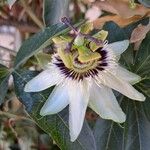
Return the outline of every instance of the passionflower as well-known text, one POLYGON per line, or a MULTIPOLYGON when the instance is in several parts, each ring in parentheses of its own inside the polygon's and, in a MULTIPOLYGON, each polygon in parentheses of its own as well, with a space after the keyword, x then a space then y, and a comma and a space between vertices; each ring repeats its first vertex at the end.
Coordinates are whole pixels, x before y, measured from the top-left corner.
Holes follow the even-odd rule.
POLYGON ((130 42, 127 40, 120 41, 108 44, 105 39, 107 35, 107 31, 102 31, 97 34, 90 38, 89 38, 83 34, 78 34, 77 38, 67 37, 57 37, 53 39, 56 45, 57 52, 52 56, 52 61, 48 64, 47 68, 34 78, 27 83, 24 90, 27 92, 36 92, 44 90, 50 87, 55 85, 54 89, 47 100, 42 108, 41 107, 40 115, 44 116, 58 113, 62 110, 69 104, 69 125, 71 141, 75 141, 77 138, 82 128, 83 123, 87 107, 88 106, 92 109, 101 117, 105 119, 110 119, 116 122, 121 123, 125 122, 126 116, 119 105, 114 94, 112 90, 113 89, 119 92, 133 100, 144 101, 145 99, 144 95, 137 91, 132 85, 140 81, 141 78, 137 75, 127 70, 120 65, 118 63, 119 56, 126 50, 130 42), (103 41, 99 46, 96 42, 96 39, 103 41), (71 43, 70 50, 68 50, 68 43, 71 43))

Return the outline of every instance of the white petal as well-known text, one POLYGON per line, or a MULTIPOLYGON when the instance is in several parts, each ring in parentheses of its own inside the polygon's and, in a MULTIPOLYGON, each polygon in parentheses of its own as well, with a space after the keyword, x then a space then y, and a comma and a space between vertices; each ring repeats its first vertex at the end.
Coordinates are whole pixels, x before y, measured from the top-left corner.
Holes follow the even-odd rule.
POLYGON ((90 91, 90 95, 89 106, 98 114, 103 118, 106 119, 110 119, 116 122, 123 123, 121 122, 125 122, 126 117, 124 113, 118 103, 115 96, 114 95, 111 89, 105 86, 101 85, 100 87, 94 83, 93 84, 90 91))
POLYGON ((69 102, 68 98, 69 100, 67 89, 65 85, 64 84, 62 85, 55 86, 54 90, 52 92, 46 102, 43 106, 40 112, 40 115, 44 116, 46 115, 55 114, 59 112, 65 108, 69 103, 69 102))
POLYGON ((27 92, 36 92, 44 90, 58 83, 61 79, 60 74, 57 69, 53 68, 49 69, 48 69, 42 72, 31 80, 25 85, 25 87, 24 91, 27 92))
POLYGON ((109 48, 111 48, 116 56, 119 56, 120 55, 128 48, 129 44, 129 40, 122 40, 124 41, 113 42, 115 43, 108 44, 109 48))
POLYGON ((115 75, 119 78, 124 80, 132 84, 138 83, 141 79, 141 77, 136 74, 135 74, 120 66, 119 65, 116 69, 116 71, 115 75))
POLYGON ((115 76, 109 72, 105 73, 103 73, 105 72, 101 73, 103 77, 103 80, 101 80, 102 83, 107 86, 117 91, 118 91, 124 95, 130 98, 131 99, 140 101, 144 101, 145 99, 144 95, 136 90, 134 87, 127 82, 118 78, 119 77, 115 76))
POLYGON ((69 102, 70 100, 69 107, 69 112, 70 110, 69 118, 69 122, 70 134, 71 140, 72 142, 76 140, 78 136, 79 135, 83 125, 85 114, 89 99, 89 87, 87 83, 83 81, 79 82, 72 82, 69 87, 69 102))

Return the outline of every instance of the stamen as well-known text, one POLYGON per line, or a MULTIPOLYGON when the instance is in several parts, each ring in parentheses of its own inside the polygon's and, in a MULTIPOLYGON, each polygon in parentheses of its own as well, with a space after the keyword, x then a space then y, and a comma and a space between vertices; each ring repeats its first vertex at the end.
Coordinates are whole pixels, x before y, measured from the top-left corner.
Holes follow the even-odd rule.
POLYGON ((61 17, 61 22, 65 24, 71 28, 77 35, 79 32, 73 25, 71 25, 70 21, 67 17, 63 17, 62 19, 61 17))
POLYGON ((107 69, 111 67, 111 65, 114 61, 111 56, 110 58, 111 52, 107 51, 107 47, 108 41, 104 39, 106 39, 108 32, 103 30, 99 32, 93 37, 89 35, 84 33, 85 32, 81 33, 78 29, 71 25, 70 21, 68 18, 64 17, 60 20, 68 26, 75 32, 75 36, 74 37, 70 37, 69 40, 64 39, 60 37, 60 39, 54 38, 54 41, 59 44, 59 47, 57 47, 57 53, 56 60, 54 63, 61 72, 65 77, 66 78, 70 78, 70 79, 79 81, 90 77, 95 78, 95 76, 99 75, 101 71, 107 71, 107 69))
POLYGON ((70 21, 67 17, 63 17, 62 19, 61 17, 61 22, 62 22, 68 26, 75 32, 76 36, 81 36, 85 37, 85 38, 90 40, 91 41, 92 41, 98 45, 102 45, 103 43, 103 41, 93 37, 87 34, 85 34, 81 33, 78 29, 77 31, 77 27, 76 29, 73 25, 71 25, 70 21))
POLYGON ((103 43, 103 41, 93 37, 87 34, 79 33, 80 34, 85 37, 85 38, 90 40, 91 41, 92 41, 98 45, 102 45, 103 43))
POLYGON ((65 53, 65 51, 63 49, 59 48, 57 50, 58 54, 67 68, 72 68, 72 57, 69 53, 65 53))
POLYGON ((107 38, 108 34, 108 31, 102 30, 100 31, 94 35, 92 36, 103 41, 107 38))
MULTIPOLYGON (((98 34, 93 35, 94 37, 98 39, 103 41, 104 42, 105 42, 105 40, 108 34, 108 31, 106 31, 102 30, 97 33, 98 34)), ((90 42, 90 46, 89 44, 91 50, 94 52, 99 48, 104 46, 105 43, 101 44, 103 45, 97 45, 96 43, 92 42, 90 42)))
POLYGON ((87 48, 88 47, 80 46, 78 49, 79 56, 78 57, 79 60, 84 63, 87 62, 99 59, 101 58, 101 56, 98 52, 94 52, 87 48))
POLYGON ((92 77, 93 78, 99 74, 100 74, 100 72, 105 70, 107 66, 108 66, 107 61, 103 55, 107 54, 106 53, 102 53, 102 56, 100 57, 104 58, 103 60, 101 59, 96 60, 87 62, 88 63, 82 63, 78 58, 78 53, 74 53, 73 57, 72 58, 72 67, 70 68, 67 67, 63 61, 62 58, 58 58, 61 56, 58 55, 54 57, 55 59, 54 64, 59 68, 61 72, 65 77, 65 78, 69 78, 73 80, 79 81, 85 79, 83 78, 87 78, 92 77))

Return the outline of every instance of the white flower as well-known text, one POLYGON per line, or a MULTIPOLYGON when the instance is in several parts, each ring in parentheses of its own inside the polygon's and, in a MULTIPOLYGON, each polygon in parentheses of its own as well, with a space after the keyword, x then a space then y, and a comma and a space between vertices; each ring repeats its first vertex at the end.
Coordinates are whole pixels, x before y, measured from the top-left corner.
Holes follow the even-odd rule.
POLYGON ((64 109, 69 104, 69 125, 70 131, 71 141, 75 141, 77 138, 82 128, 83 123, 87 106, 91 108, 100 116, 105 119, 110 119, 116 122, 122 123, 125 121, 126 117, 124 113, 118 103, 113 93, 112 89, 118 91, 131 99, 140 101, 144 101, 145 99, 144 95, 140 93, 131 85, 139 81, 140 81, 140 77, 137 75, 128 71, 120 66, 117 62, 118 58, 127 48, 129 44, 129 40, 125 40, 109 44, 104 44, 103 48, 99 48, 95 51, 101 56, 97 59, 83 63, 77 57, 76 53, 73 53, 72 63, 72 67, 66 67, 65 63, 57 53, 53 55, 52 60, 47 69, 42 72, 26 84, 25 89, 26 92, 36 92, 44 90, 52 86, 56 85, 40 112, 41 115, 43 116, 57 113, 64 109))

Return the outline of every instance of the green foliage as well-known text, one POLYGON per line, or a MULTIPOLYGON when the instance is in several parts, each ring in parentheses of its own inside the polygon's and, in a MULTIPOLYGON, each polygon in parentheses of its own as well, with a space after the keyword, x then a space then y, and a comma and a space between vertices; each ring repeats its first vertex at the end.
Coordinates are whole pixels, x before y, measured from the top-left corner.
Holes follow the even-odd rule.
POLYGON ((60 19, 65 16, 67 16, 68 12, 68 8, 70 0, 60 0, 62 1, 58 0, 44 0, 44 6, 43 19, 44 21, 46 26, 52 25, 57 23, 60 22, 60 19))
POLYGON ((115 123, 110 121, 103 120, 101 119, 97 120, 94 131, 95 139, 96 139, 97 147, 99 147, 99 149, 116 150, 148 150, 150 145, 149 141, 150 137, 150 123, 146 117, 146 116, 143 109, 143 105, 139 102, 134 102, 124 97, 122 100, 122 106, 124 111, 127 115, 127 118, 125 123, 121 125, 115 123))
MULTIPOLYGON (((136 55, 134 54, 132 45, 129 47, 127 51, 124 52, 121 59, 121 63, 124 63, 129 70, 138 74, 142 77, 142 81, 136 85, 135 86, 136 88, 142 92, 147 96, 147 98, 145 102, 137 102, 129 99, 125 97, 118 97, 118 101, 119 100, 124 111, 127 116, 126 122, 125 123, 120 125, 111 121, 102 120, 102 119, 97 120, 96 124, 94 128, 94 134, 98 149, 117 150, 148 150, 150 146, 149 139, 150 141, 150 121, 149 123, 150 115, 149 107, 150 105, 150 97, 149 99, 150 93, 150 72, 149 74, 150 68, 150 42, 149 44, 150 38, 150 32, 145 39, 143 41, 139 50, 136 55)), ((126 28, 125 29, 127 30, 121 29, 117 29, 117 25, 111 25, 114 23, 107 24, 107 29, 111 29, 115 26, 116 31, 115 32, 119 36, 113 35, 112 40, 110 36, 109 38, 113 41, 115 37, 119 38, 123 38, 123 35, 127 34, 129 35, 130 34, 123 31, 131 31, 126 28)), ((135 25, 136 24, 131 24, 133 25, 128 26, 128 29, 135 25)))
POLYGON ((4 102, 4 99, 6 95, 8 88, 8 82, 9 76, 9 72, 6 67, 0 64, 0 104, 4 102))
POLYGON ((114 22, 110 21, 111 22, 107 22, 104 26, 103 29, 109 32, 108 33, 107 39, 109 42, 110 43, 123 40, 128 39, 128 37, 125 32, 124 32, 122 28, 121 28, 116 24, 114 22))
POLYGON ((40 52, 41 53, 35 54, 36 61, 37 59, 37 64, 42 68, 44 69, 48 63, 49 63, 51 59, 51 55, 49 54, 44 53, 40 52))
POLYGON ((23 63, 30 57, 40 50, 41 50, 47 46, 51 44, 51 38, 60 34, 66 31, 65 28, 66 30, 65 26, 61 26, 63 25, 59 23, 60 24, 56 24, 46 28, 42 31, 38 33, 31 37, 23 43, 18 53, 17 54, 15 61, 15 68, 17 68, 23 63))
POLYGON ((17 96, 21 102, 25 105, 26 109, 30 115, 35 121, 38 125, 42 129, 53 138, 58 145, 62 150, 76 150, 74 149, 81 150, 96 150, 95 143, 92 131, 91 130, 86 122, 84 123, 83 128, 81 132, 79 137, 74 143, 70 142, 69 134, 68 121, 68 110, 64 110, 61 112, 55 115, 51 115, 49 116, 43 117, 39 115, 39 112, 43 104, 52 90, 52 88, 49 89, 45 91, 37 93, 28 93, 24 92, 24 85, 32 78, 37 75, 37 72, 29 71, 25 70, 23 71, 16 71, 13 73, 15 90, 17 96))
POLYGON ((143 41, 140 47, 140 49, 137 53, 135 60, 135 61, 136 67, 135 65, 136 73, 137 73, 143 76, 144 78, 146 75, 150 75, 150 33, 148 33, 146 37, 143 41))

